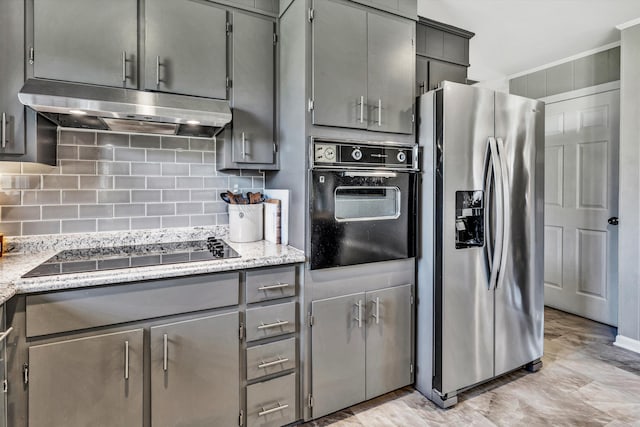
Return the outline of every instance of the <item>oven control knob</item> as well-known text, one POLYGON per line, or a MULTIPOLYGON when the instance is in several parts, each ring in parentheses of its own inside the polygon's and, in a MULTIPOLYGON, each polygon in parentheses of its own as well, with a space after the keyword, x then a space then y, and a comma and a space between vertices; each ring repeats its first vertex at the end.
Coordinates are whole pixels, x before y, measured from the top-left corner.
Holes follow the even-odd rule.
POLYGON ((406 161, 406 155, 403 151, 399 151, 401 152, 398 152, 397 157, 398 162, 402 163, 406 161))
POLYGON ((351 153, 352 158, 357 161, 361 160, 363 155, 361 150, 356 148, 351 153))

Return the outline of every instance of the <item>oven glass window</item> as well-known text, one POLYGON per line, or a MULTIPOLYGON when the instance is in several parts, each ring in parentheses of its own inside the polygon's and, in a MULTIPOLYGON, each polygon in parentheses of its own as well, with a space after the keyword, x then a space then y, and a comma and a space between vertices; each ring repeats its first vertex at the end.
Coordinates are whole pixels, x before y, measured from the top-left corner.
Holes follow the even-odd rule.
POLYGON ((338 221, 363 221, 394 219, 400 217, 400 190, 396 187, 366 187, 364 186, 352 187, 345 186, 336 188, 335 193, 335 219, 338 221))

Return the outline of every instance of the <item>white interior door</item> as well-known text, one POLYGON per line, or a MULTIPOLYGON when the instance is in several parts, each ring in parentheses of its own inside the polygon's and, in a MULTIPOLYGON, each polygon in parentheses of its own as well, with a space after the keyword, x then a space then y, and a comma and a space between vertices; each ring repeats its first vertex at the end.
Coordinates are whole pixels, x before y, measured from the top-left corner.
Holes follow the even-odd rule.
POLYGON ((617 226, 608 223, 608 219, 618 215, 618 157, 619 135, 619 90, 605 92, 547 104, 545 131, 545 304, 552 307, 611 325, 617 325, 617 226))

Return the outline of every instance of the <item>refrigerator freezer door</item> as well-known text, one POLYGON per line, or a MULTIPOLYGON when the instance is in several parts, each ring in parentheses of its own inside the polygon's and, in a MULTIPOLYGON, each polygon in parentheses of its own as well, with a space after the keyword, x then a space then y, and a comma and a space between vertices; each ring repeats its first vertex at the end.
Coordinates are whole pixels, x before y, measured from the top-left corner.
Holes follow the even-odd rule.
POLYGON ((495 135, 498 143, 506 188, 505 236, 503 244, 503 254, 495 294, 495 375, 499 375, 524 365, 542 356, 543 344, 543 285, 544 171, 544 103, 498 92, 495 96, 495 135))
MULTIPOLYGON (((456 192, 484 191, 485 157, 489 139, 494 133, 494 91, 446 82, 436 96, 436 124, 441 120, 442 126, 437 126, 435 139, 436 195, 435 205, 442 208, 436 210, 435 226, 436 232, 435 315, 435 367, 434 388, 443 395, 493 377, 494 294, 489 288, 489 275, 483 247, 475 246, 456 248, 456 237, 462 224, 456 212, 456 192)), ((476 214, 473 210, 469 210, 468 215, 476 214)))

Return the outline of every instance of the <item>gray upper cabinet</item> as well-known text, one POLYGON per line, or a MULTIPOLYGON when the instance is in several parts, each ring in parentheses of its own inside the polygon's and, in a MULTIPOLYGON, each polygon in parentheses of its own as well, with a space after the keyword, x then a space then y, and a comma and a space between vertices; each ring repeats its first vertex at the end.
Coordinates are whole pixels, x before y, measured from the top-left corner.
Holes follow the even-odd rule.
POLYGON ((416 28, 416 36, 417 40, 416 49, 417 54, 465 66, 469 66, 469 40, 474 34, 465 30, 437 22, 422 18, 421 17, 416 28))
POLYGON ((313 21, 313 124, 399 133, 412 133, 414 56, 413 38, 414 32, 413 22, 389 15, 384 15, 333 1, 314 1, 313 21))
POLYGON ((138 5, 136 0, 66 0, 63 8, 58 2, 49 0, 34 0, 33 73, 35 77, 79 82, 99 85, 129 87, 136 87, 136 69, 138 44, 137 31, 137 19, 138 5))
POLYGON ((238 311, 232 313, 210 316, 152 327, 150 333, 151 353, 151 422, 154 427, 193 426, 228 426, 237 425, 240 399, 238 338, 239 318, 238 311))
POLYGON ((413 360, 412 335, 412 312, 411 308, 412 285, 409 284, 366 293, 366 303, 369 314, 367 321, 366 350, 366 398, 369 399, 413 383, 411 365, 413 360))
POLYGON ((24 1, 20 0, 3 1, 0 7, 0 59, 0 97, 0 157, 4 154, 25 154, 25 129, 24 122, 25 118, 24 107, 17 98, 17 94, 24 82, 24 32, 23 25, 25 13, 24 8, 24 1))
POLYGON ((315 0, 314 4, 313 33, 313 96, 314 100, 313 117, 313 124, 363 129, 368 127, 367 109, 365 105, 367 101, 367 11, 328 0, 315 0))
POLYGON ((442 61, 430 59, 428 62, 427 77, 427 91, 438 88, 441 82, 445 80, 465 84, 467 77, 467 67, 442 61))
POLYGON ((314 400, 313 419, 365 400, 365 301, 365 293, 360 293, 339 297, 312 301, 312 313, 314 320, 311 333, 312 381, 312 393, 314 400))
POLYGON ((405 133, 410 134, 413 130, 413 106, 414 92, 413 83, 415 54, 413 45, 414 31, 414 24, 410 21, 368 13, 368 85, 369 129, 388 132, 405 133))
POLYGON ((275 22, 268 18, 236 12, 233 15, 233 24, 232 41, 233 45, 232 62, 232 105, 233 109, 232 152, 232 161, 236 163, 265 164, 273 164, 275 155, 274 144, 275 137, 274 132, 275 115, 274 111, 275 89, 275 22))
POLYGON ((413 19, 416 19, 417 13, 417 0, 351 0, 353 1, 389 12, 413 19))
POLYGON ((185 0, 145 0, 145 89, 221 99, 227 99, 227 37, 227 14, 225 10, 205 2, 185 0))
POLYGON ((143 425, 143 329, 134 329, 129 331, 98 335, 85 338, 67 340, 48 344, 36 345, 29 347, 29 396, 28 407, 30 427, 47 427, 52 426, 81 427, 102 425, 135 427, 143 425))

